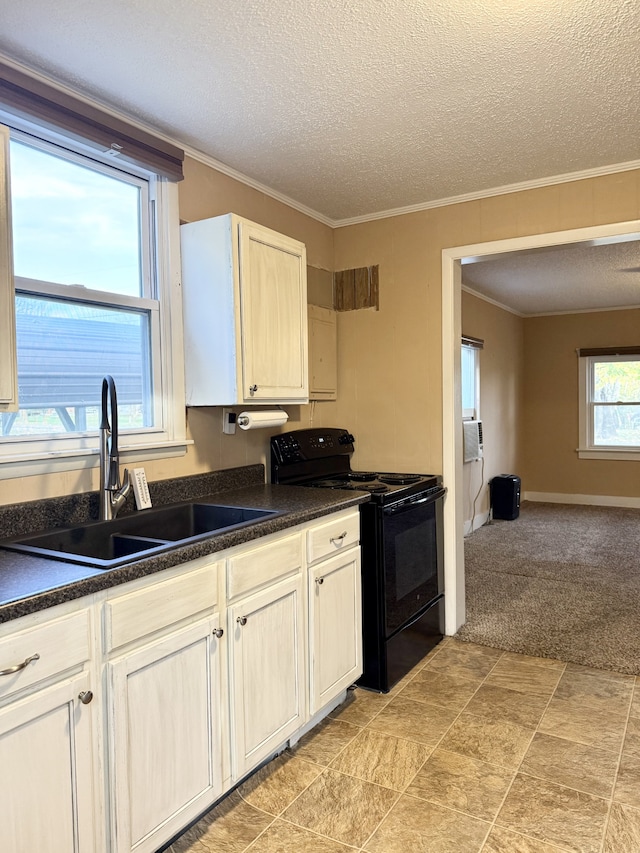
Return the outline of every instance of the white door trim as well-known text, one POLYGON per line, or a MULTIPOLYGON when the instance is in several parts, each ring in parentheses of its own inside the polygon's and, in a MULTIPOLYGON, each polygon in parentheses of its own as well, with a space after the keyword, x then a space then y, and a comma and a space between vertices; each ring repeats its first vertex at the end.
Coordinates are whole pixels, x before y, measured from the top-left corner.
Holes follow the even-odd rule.
POLYGON ((444 509, 445 604, 445 633, 453 635, 465 620, 464 530, 462 476, 462 446, 460 380, 461 298, 461 266, 463 261, 469 262, 513 252, 566 244, 587 242, 604 244, 640 238, 640 220, 630 221, 534 235, 442 249, 442 382, 443 404, 443 475, 445 484, 449 490, 444 509))

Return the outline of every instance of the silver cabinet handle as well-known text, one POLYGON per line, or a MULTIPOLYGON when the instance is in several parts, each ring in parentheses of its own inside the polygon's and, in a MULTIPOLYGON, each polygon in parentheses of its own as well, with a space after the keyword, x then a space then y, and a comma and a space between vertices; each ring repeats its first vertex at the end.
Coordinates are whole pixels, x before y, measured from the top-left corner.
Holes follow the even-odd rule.
POLYGON ((3 670, 0 670, 0 676, 4 676, 13 674, 18 672, 24 669, 32 662, 36 661, 40 659, 40 655, 37 653, 27 658, 21 663, 3 670))
POLYGON ((316 584, 318 585, 322 585, 324 583, 324 579, 323 577, 319 577, 315 579, 316 584))
POLYGON ((222 628, 218 628, 213 631, 214 636, 218 638, 218 639, 222 637, 224 633, 224 631, 222 628))
POLYGON ((85 705, 90 704, 93 699, 93 694, 91 690, 80 692, 78 697, 81 703, 85 705))
POLYGON ((239 625, 243 626, 247 624, 247 617, 245 616, 239 616, 236 621, 239 625))
POLYGON ((258 388, 257 384, 256 384, 249 386, 249 390, 251 394, 257 392, 258 388))
POLYGON ((338 536, 330 538, 330 542, 335 544, 339 543, 341 544, 344 539, 345 539, 347 535, 347 531, 344 531, 343 533, 338 536))

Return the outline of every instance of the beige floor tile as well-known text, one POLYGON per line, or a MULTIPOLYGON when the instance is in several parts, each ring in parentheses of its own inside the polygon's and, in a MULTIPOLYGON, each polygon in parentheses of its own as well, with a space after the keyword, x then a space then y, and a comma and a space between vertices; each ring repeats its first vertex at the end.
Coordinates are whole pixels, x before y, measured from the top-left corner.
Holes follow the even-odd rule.
POLYGON ((618 762, 618 756, 612 752, 560 738, 538 733, 534 738, 520 766, 520 772, 541 778, 582 791, 609 799, 612 793, 618 762))
POLYGON ((549 782, 518 774, 496 819, 496 824, 541 841, 545 841, 575 853, 599 853, 608 809, 608 803, 603 799, 549 782))
POLYGON ((441 748, 510 769, 516 769, 525 755, 534 732, 530 729, 505 721, 476 716, 465 711, 458 718, 443 738, 440 744, 441 748))
POLYGON ((346 701, 331 712, 330 717, 362 727, 367 725, 379 711, 387 705, 392 698, 388 695, 360 688, 354 690, 348 692, 346 701))
POLYGON ((634 853, 640 850, 640 811, 629 807, 614 803, 611 809, 602 853, 634 853))
POLYGON ((567 663, 565 672, 570 673, 576 673, 584 675, 591 675, 596 677, 612 679, 633 684, 635 680, 635 676, 616 672, 609 670, 605 670, 589 667, 574 663, 567 663))
POLYGON ((486 716, 511 722, 533 729, 538 725, 548 704, 548 697, 535 694, 524 693, 486 683, 480 686, 464 710, 479 716, 486 716))
POLYGON ((503 655, 502 651, 472 644, 468 644, 457 641, 452 641, 430 660, 426 663, 425 670, 444 672, 450 676, 466 678, 474 680, 481 680, 485 678, 503 655))
POLYGON ((435 746, 458 715, 457 711, 409 699, 404 694, 393 699, 373 720, 367 728, 430 745, 435 746))
POLYGON ((625 681, 619 681, 605 677, 583 674, 579 672, 569 672, 562 675, 553 698, 565 700, 575 706, 612 713, 627 715, 630 705, 633 688, 633 682, 625 681))
POLYGON ((625 714, 613 713, 601 708, 595 708, 553 697, 542 718, 538 730, 543 733, 560 737, 588 745, 594 745, 618 754, 623 741, 627 719, 625 714))
POLYGON ((629 755, 635 755, 640 757, 640 719, 631 716, 628 721, 624 742, 624 752, 629 755))
POLYGON ((492 829, 486 842, 482 849, 481 853, 557 853, 561 849, 549 844, 520 835, 495 825, 492 829))
POLYGON ((491 821, 495 818, 514 775, 514 771, 509 771, 468 757, 437 749, 426 762, 407 789, 406 793, 429 801, 438 805, 454 809, 476 817, 491 821))
POLYGON ((562 675, 562 670, 551 667, 541 667, 523 656, 512 657, 499 661, 486 680, 484 684, 508 689, 524 693, 538 695, 550 698, 562 675))
POLYGON ((453 676, 430 669, 425 668, 408 683, 399 695, 403 698, 424 702, 446 708, 452 711, 458 712, 463 709, 480 685, 480 680, 474 680, 453 676))
POLYGON ((431 748, 412 741, 395 737, 366 728, 343 750, 331 764, 331 769, 351 775, 379 785, 399 791, 404 790, 423 764, 431 752, 431 748))
MULTIPOLYGON (((334 840, 323 837, 281 819, 276 819, 258 839, 247 849, 247 853, 353 853, 354 848, 346 846, 334 840)), ((227 853, 223 850, 219 850, 214 853, 227 853)))
POLYGON ((189 829, 172 844, 167 853, 219 853, 223 850, 227 853, 243 853, 248 845, 273 821, 273 817, 253 807, 241 799, 240 795, 234 792, 208 813, 189 829))
POLYGON ((530 663, 542 667, 559 671, 564 671, 568 664, 562 661, 551 658, 541 658, 517 653, 505 652, 501 660, 503 663, 511 662, 516 663, 530 663))
POLYGON ((336 719, 326 718, 322 722, 304 736, 300 740, 292 749, 293 754, 320 765, 327 766, 346 745, 360 732, 361 727, 336 719))
POLYGON ((312 783, 289 808, 283 815, 284 819, 317 833, 349 845, 360 847, 372 833, 397 799, 398 794, 386 788, 328 769, 312 783))
POLYGON ((627 752, 623 749, 615 786, 613 800, 636 808, 640 808, 640 757, 632 752, 627 752))
POLYGON ((634 685, 634 689, 630 712, 631 716, 636 717, 640 717, 640 677, 636 676, 634 685))
POLYGON ((284 753, 260 769, 238 788, 240 795, 251 805, 273 815, 278 815, 287 808, 296 797, 315 780, 322 771, 321 767, 289 753, 284 753))
POLYGON ((363 849, 369 853, 479 853, 490 825, 477 819, 404 794, 363 849))

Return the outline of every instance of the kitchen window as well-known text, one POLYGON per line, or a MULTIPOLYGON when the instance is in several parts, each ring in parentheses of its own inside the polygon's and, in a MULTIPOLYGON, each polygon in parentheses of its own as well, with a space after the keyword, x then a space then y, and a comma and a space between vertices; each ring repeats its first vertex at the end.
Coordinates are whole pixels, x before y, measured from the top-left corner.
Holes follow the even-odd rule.
POLYGON ((638 459, 640 452, 640 347, 579 349, 579 458, 596 459, 638 459))
MULTIPOLYGON (((12 238, 15 318, 18 406, 0 405, 0 478, 87 466, 87 457, 96 454, 102 376, 112 374, 117 384, 122 456, 140 460, 183 452, 186 443, 179 283, 177 185, 154 171, 129 162, 118 162, 119 145, 102 151, 11 112, 0 112, 0 117, 9 126, 8 191, 1 213, 12 238)), ((0 377, 0 389, 7 385, 6 363, 0 377)), ((4 289, 11 290, 10 274, 4 289)))

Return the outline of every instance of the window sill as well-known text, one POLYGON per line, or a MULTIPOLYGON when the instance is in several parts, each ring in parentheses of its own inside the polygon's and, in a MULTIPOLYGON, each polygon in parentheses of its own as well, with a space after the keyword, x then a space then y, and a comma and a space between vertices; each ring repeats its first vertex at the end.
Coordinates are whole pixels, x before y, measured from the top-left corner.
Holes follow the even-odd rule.
MULTIPOLYGON (((17 454, 0 459, 0 480, 70 471, 97 467, 99 462, 99 451, 97 446, 92 448, 62 450, 36 454, 17 454)), ((120 446, 120 465, 130 465, 134 463, 166 458, 171 458, 185 455, 187 446, 194 443, 192 439, 182 439, 177 441, 161 440, 156 442, 151 441, 143 446, 139 445, 120 446)))
POLYGON ((609 448, 585 449, 577 448, 578 459, 606 460, 613 461, 640 461, 640 448, 636 449, 628 448, 609 448))

